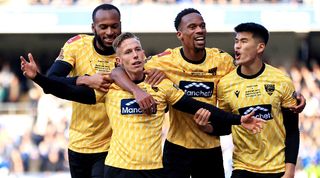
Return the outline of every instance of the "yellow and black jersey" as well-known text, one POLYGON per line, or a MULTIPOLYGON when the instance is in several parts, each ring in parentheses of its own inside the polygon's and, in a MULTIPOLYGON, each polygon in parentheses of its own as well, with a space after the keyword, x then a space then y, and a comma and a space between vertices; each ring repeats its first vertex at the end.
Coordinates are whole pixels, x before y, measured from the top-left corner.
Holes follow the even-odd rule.
MULTIPOLYGON (((93 153, 104 152, 108 150, 111 134, 111 130, 105 109, 105 105, 101 103, 93 105, 89 105, 72 102, 72 117, 69 132, 69 149, 82 153, 93 153)), ((95 50, 93 43, 93 36, 85 35, 77 35, 66 42, 59 55, 58 60, 66 61, 73 66, 70 76, 74 76, 93 75, 98 72, 110 72, 115 66, 115 55, 106 56, 98 54, 95 50)))
POLYGON ((232 126, 232 134, 234 146, 233 159, 233 166, 235 170, 245 170, 258 173, 277 173, 285 171, 285 141, 286 133, 283 121, 283 116, 281 111, 281 107, 285 108, 296 105, 295 90, 291 79, 281 71, 269 65, 264 64, 261 70, 255 76, 246 76, 240 73, 241 66, 226 76, 221 79, 218 85, 218 102, 219 108, 238 114, 244 115, 254 111, 256 116, 267 121, 261 133, 257 134, 252 134, 241 126, 232 126))
POLYGON ((104 164, 114 167, 133 170, 145 170, 162 168, 162 149, 161 144, 162 134, 162 127, 164 119, 165 109, 167 104, 175 104, 184 95, 183 91, 174 86, 170 80, 164 79, 159 85, 151 87, 150 85, 144 82, 139 83, 138 86, 145 91, 153 96, 154 99, 158 101, 157 110, 154 114, 150 115, 143 114, 132 94, 122 89, 116 85, 112 84, 109 91, 105 96, 107 114, 108 114, 113 131, 109 152, 104 164))
MULTIPOLYGON (((167 77, 182 89, 186 95, 209 104, 216 105, 216 85, 221 77, 222 77, 234 69, 233 58, 228 54, 216 48, 206 48, 206 54, 203 59, 203 60, 197 63, 193 63, 187 59, 184 55, 181 47, 173 49, 168 49, 164 52, 158 55, 154 56, 146 63, 145 68, 157 68, 163 71, 167 77)), ((211 136, 201 131, 193 120, 193 115, 187 114, 170 107, 169 110, 169 116, 170 124, 167 139, 171 142, 184 147, 192 149, 205 148, 211 148, 220 146, 219 137, 211 136)))

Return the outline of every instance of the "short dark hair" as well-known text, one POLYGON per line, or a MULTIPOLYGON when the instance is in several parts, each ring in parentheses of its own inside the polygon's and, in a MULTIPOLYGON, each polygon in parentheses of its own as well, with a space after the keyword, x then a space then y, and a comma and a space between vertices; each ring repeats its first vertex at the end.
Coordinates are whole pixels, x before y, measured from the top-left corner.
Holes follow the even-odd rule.
POLYGON ((269 37, 269 33, 267 29, 263 26, 259 24, 252 22, 248 22, 246 23, 242 23, 236 26, 234 29, 236 33, 241 32, 250 32, 252 33, 254 38, 259 38, 266 44, 268 43, 269 37))
POLYGON ((121 14, 118 8, 115 6, 111 4, 102 4, 98 6, 93 10, 92 16, 92 20, 93 22, 95 21, 95 17, 98 10, 113 10, 113 9, 117 11, 119 15, 119 19, 121 16, 121 14))
POLYGON ((112 45, 115 52, 120 45, 121 45, 124 40, 134 38, 138 40, 140 39, 135 35, 134 34, 129 32, 124 32, 126 33, 123 33, 116 37, 117 38, 113 41, 112 45))
POLYGON ((202 14, 197 10, 193 8, 187 8, 183 10, 179 13, 177 15, 174 22, 175 29, 178 31, 179 25, 180 27, 181 20, 184 16, 189 14, 192 13, 196 13, 200 15, 202 14))

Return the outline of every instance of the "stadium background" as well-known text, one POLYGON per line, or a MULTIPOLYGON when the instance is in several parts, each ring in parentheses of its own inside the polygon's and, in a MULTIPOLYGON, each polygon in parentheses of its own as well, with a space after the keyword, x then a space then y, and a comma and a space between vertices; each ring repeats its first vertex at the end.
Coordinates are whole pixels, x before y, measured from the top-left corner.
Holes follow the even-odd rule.
MULTIPOLYGON (((297 90, 307 98, 307 105, 300 117, 300 125, 301 139, 296 177, 303 178, 307 177, 314 178, 320 177, 320 96, 319 88, 320 80, 320 69, 319 65, 320 57, 320 0, 103 0, 0 0, 0 178, 19 177, 49 177, 69 178, 68 167, 66 156, 68 129, 68 122, 71 114, 70 102, 58 99, 50 95, 43 94, 41 89, 23 77, 20 71, 20 65, 19 56, 32 52, 41 68, 41 72, 45 73, 59 53, 60 49, 66 40, 78 33, 91 33, 91 13, 95 6, 103 2, 109 2, 119 7, 122 14, 122 30, 136 33, 140 38, 147 55, 155 54, 168 48, 180 45, 175 36, 173 22, 176 14, 185 7, 194 7, 202 13, 207 24, 207 46, 220 48, 232 54, 233 44, 233 27, 242 22, 254 21, 265 25, 271 32, 271 38, 265 56, 265 60, 287 72, 292 77, 297 90)), ((229 136, 222 138, 227 176, 230 172, 232 144, 229 136)), ((164 126, 164 135, 168 127, 164 126)))

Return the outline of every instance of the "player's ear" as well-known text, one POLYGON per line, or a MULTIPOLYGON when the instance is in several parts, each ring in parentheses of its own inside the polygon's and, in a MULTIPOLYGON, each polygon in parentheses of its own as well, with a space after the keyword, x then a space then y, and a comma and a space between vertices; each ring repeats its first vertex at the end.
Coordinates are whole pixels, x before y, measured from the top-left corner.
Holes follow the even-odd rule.
POLYGON ((92 31, 95 35, 94 23, 92 23, 91 26, 92 31))
POLYGON ((122 63, 122 61, 120 57, 116 57, 115 60, 116 58, 116 63, 119 65, 123 64, 122 63))
POLYGON ((182 36, 182 34, 179 30, 178 32, 177 30, 176 35, 179 40, 181 40, 182 36))
POLYGON ((266 47, 265 43, 258 43, 257 49, 258 53, 262 53, 265 49, 265 45, 266 47))

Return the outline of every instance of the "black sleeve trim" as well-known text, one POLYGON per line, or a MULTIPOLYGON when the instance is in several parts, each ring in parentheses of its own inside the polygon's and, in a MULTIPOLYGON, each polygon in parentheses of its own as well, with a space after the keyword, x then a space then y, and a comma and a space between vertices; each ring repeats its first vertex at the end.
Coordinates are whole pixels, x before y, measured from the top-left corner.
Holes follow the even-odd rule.
POLYGON ((72 65, 67 62, 59 60, 56 60, 52 65, 48 71, 47 74, 48 77, 57 81, 63 82, 63 83, 67 84, 76 85, 76 83, 77 77, 67 77, 67 76, 73 68, 72 65))
POLYGON ((293 112, 286 108, 282 108, 283 118, 283 122, 286 130, 285 147, 285 163, 291 163, 296 164, 298 154, 299 150, 299 144, 300 140, 299 131, 299 118, 298 114, 293 112))
POLYGON ((186 112, 191 114, 195 114, 200 108, 203 108, 208 110, 211 112, 210 121, 214 127, 215 128, 219 128, 217 127, 223 126, 230 125, 228 126, 235 125, 240 125, 241 123, 241 116, 224 111, 220 109, 215 106, 202 102, 196 100, 192 98, 185 95, 178 101, 178 102, 173 105, 173 107, 181 111, 186 112))
POLYGON ((44 92, 48 94, 52 94, 57 97, 64 99, 70 100, 86 104, 94 104, 96 103, 96 99, 94 90, 84 85, 80 86, 73 85, 69 85, 57 80, 49 78, 38 73, 34 79, 32 80, 35 82, 41 87, 42 87, 44 92))

